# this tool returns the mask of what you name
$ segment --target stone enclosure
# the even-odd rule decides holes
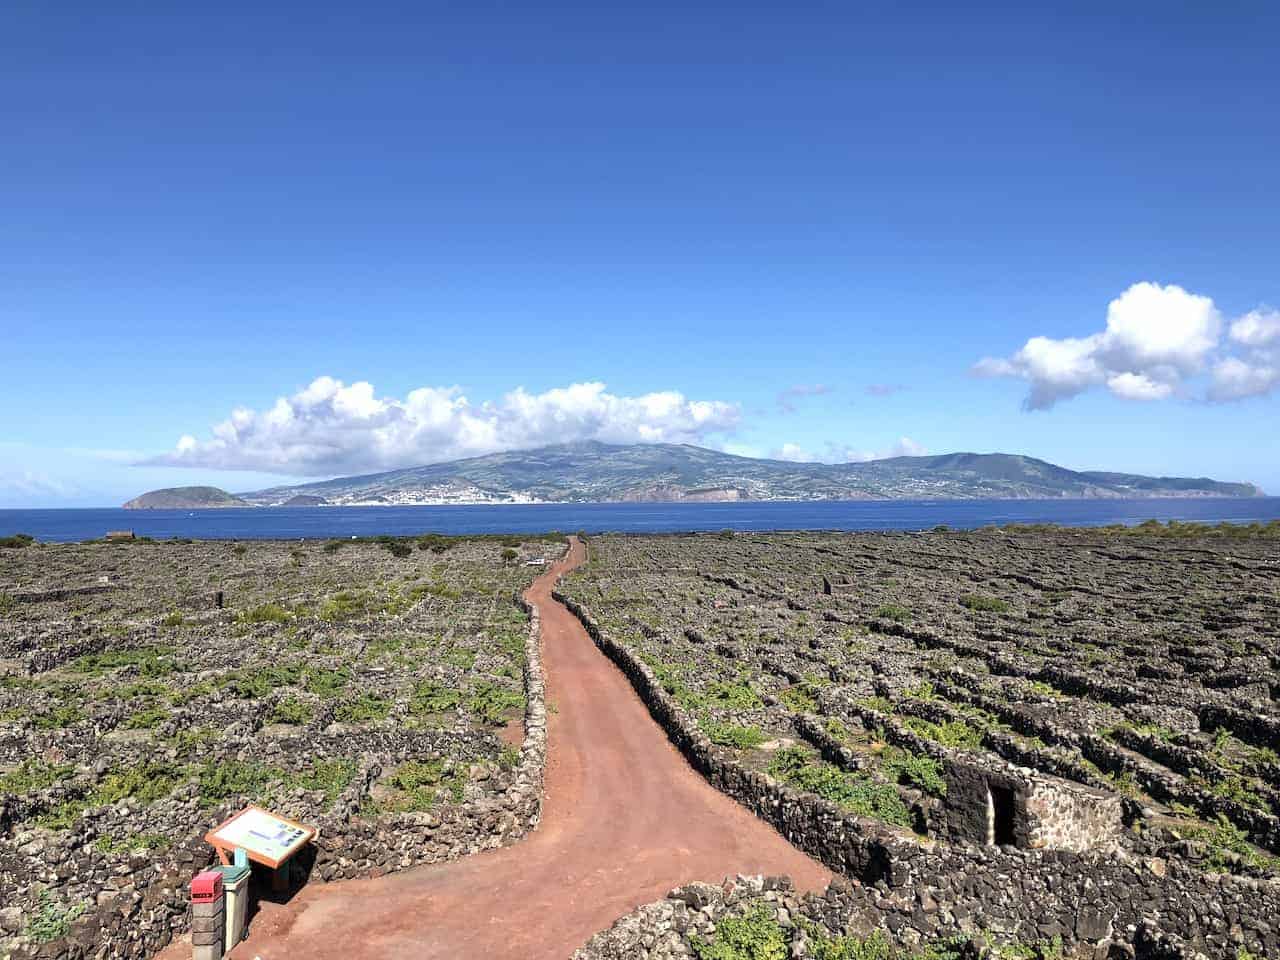
[[[519,595],[538,571],[524,561],[560,555],[564,540],[428,539],[376,542],[117,542],[0,549],[0,957],[148,957],[187,926],[186,881],[212,857],[203,832],[250,801],[321,828],[320,838],[293,867],[312,882],[380,873],[465,855],[517,839],[539,820],[546,739],[538,631]]]
[[[592,538],[590,566],[564,584],[564,596],[606,653],[623,669],[678,747],[707,778],[855,883],[825,914],[833,931],[880,928],[909,949],[942,939],[980,935],[1011,950],[1052,952],[1058,943],[1099,956],[1187,947],[1210,956],[1269,955],[1280,951],[1276,745],[1280,547],[1271,539],[1160,531],[989,531],[906,535],[756,534]]]

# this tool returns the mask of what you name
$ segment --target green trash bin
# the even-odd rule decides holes
[[[218,866],[213,868],[222,874],[226,907],[224,939],[224,950],[228,952],[245,937],[251,872],[248,863],[242,865]]]

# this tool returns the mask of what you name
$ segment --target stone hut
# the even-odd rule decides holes
[[[822,576],[822,594],[827,595],[843,594],[853,592],[857,587],[850,576],[846,575]]]
[[[1000,765],[952,760],[946,772],[947,792],[939,832],[946,840],[1034,849],[1055,849],[1081,853],[1108,848],[1116,842],[1122,829],[1122,806],[1120,796],[1008,764]]]

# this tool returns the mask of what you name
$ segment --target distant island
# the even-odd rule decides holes
[[[191,486],[187,487],[164,488],[145,493],[123,504],[123,508],[131,510],[154,509],[199,509],[234,507],[246,507],[255,505],[216,487],[206,486]]]
[[[213,487],[184,487],[152,491],[124,504],[127,509],[171,509],[246,506],[349,506],[593,502],[693,502],[912,499],[1016,499],[1194,497],[1250,497],[1264,495],[1254,484],[1198,478],[1154,477],[1114,472],[1074,471],[1023,455],[958,453],[934,456],[900,457],[846,464],[809,463],[748,458],[683,444],[614,445],[586,442],[502,453],[381,473],[273,488],[234,495]]]

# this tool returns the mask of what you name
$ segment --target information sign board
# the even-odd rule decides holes
[[[206,834],[206,840],[216,848],[224,862],[229,862],[229,854],[236,848],[244,848],[250,860],[276,869],[316,836],[317,830],[279,816],[256,806],[249,806]]]

